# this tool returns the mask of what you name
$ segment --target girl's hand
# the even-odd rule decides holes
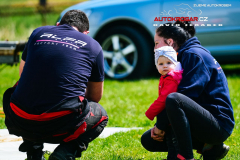
[[[155,125],[153,129],[152,127],[151,134],[151,138],[152,138],[157,141],[161,141],[159,142],[163,141],[165,133],[165,131],[161,130],[159,130]]]

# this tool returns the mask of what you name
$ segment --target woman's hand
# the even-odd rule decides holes
[[[155,126],[154,126],[151,131],[151,138],[152,138],[157,141],[161,141],[159,142],[163,141],[165,133],[165,131],[161,130],[160,130]]]

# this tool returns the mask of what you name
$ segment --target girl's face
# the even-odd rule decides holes
[[[175,66],[173,62],[167,58],[163,56],[160,56],[158,60],[157,66],[158,72],[162,75],[167,75],[167,73],[168,73],[173,70],[174,70]]]

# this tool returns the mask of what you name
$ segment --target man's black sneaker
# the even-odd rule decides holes
[[[50,155],[49,160],[75,160],[76,149],[75,151],[72,147],[72,146],[61,144],[54,150],[54,152]]]
[[[27,153],[27,160],[46,160],[44,157],[44,152],[40,151],[42,152],[38,152],[34,154],[31,154]]]

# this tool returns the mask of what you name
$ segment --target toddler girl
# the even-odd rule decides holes
[[[159,83],[159,96],[149,108],[146,112],[145,115],[151,120],[153,120],[157,115],[157,122],[154,127],[158,128],[161,132],[162,138],[164,135],[166,130],[170,130],[169,123],[170,125],[165,109],[165,103],[166,99],[169,94],[177,91],[178,85],[180,82],[182,78],[182,73],[183,71],[180,62],[177,62],[177,54],[175,50],[170,46],[165,46],[157,49],[155,49],[155,64],[158,71],[161,75],[161,77]],[[166,141],[168,146],[168,159],[172,159],[169,157],[175,157],[176,153],[175,148],[171,145],[172,143],[172,137],[168,138],[169,137],[166,137]]]

